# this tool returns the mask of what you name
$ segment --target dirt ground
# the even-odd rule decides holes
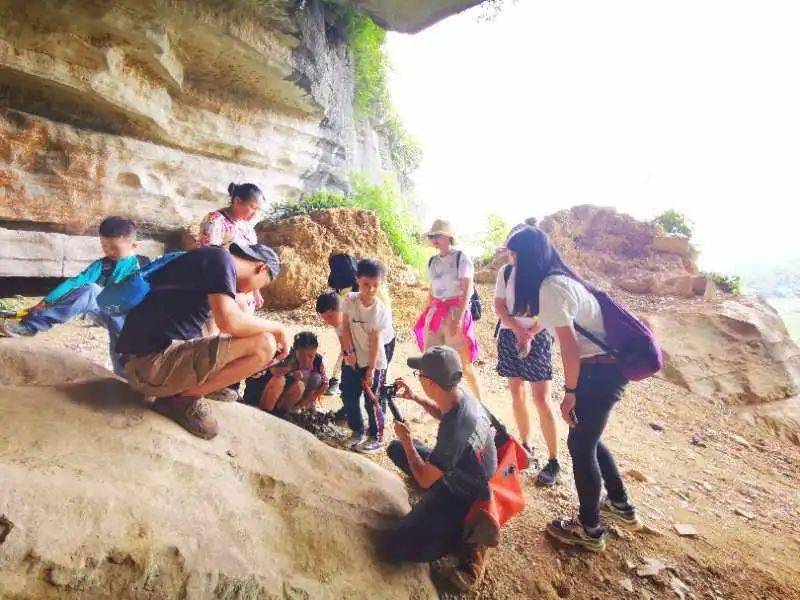
[[[621,598],[800,599],[800,449],[737,420],[731,407],[712,404],[658,378],[631,384],[613,414],[605,438],[626,477],[630,495],[652,532],[632,534],[612,528],[606,553],[597,555],[558,546],[546,538],[543,528],[549,519],[574,515],[577,505],[571,474],[571,464],[565,444],[567,429],[559,420],[560,443],[559,456],[564,472],[561,484],[552,489],[536,488],[532,477],[526,475],[526,510],[505,526],[503,543],[491,552],[484,583],[469,598],[549,598],[612,599]],[[486,404],[514,431],[510,399],[504,382],[494,371],[496,354],[492,344],[493,319],[490,313],[479,326],[483,353],[479,368]],[[62,326],[38,337],[43,345],[75,351],[107,365],[106,331],[79,322]],[[269,316],[292,323],[292,330],[311,329],[321,336],[323,354],[334,361],[338,348],[333,332],[323,329],[308,308]],[[402,405],[416,435],[433,442],[437,425],[409,402]],[[415,351],[404,323],[391,375],[412,379],[404,360]],[[640,576],[636,570],[656,558],[664,567],[656,576]],[[537,458],[543,459],[543,441],[537,430],[535,410],[531,404]],[[697,536],[680,537],[673,525],[690,524],[697,529]],[[560,363],[556,355],[554,390],[562,386]],[[627,474],[633,469],[647,478],[644,483]],[[338,408],[339,399],[327,398],[325,407]],[[374,460],[391,469],[386,457],[379,454]],[[556,411],[560,396],[554,391],[552,405]],[[461,597],[442,590],[441,598]],[[690,442],[696,433],[703,446]]]

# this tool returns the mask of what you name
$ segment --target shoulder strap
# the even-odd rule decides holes
[[[456,262],[457,274],[460,267],[460,263],[462,255],[462,251],[458,250],[456,250]]]
[[[509,281],[511,273],[513,269],[513,265],[509,264],[504,267],[503,275],[504,283],[507,285]]]
[[[428,263],[428,268],[430,268],[434,259],[436,256],[436,254],[435,254],[429,258]]]
[[[575,330],[588,339],[596,345],[605,351],[610,354],[615,355],[616,353],[612,348],[602,341],[596,336],[581,326],[576,322],[574,322],[574,326]]]

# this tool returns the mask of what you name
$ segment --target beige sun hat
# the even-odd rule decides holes
[[[442,219],[436,219],[433,223],[430,230],[424,234],[427,237],[438,235],[449,237],[454,244],[455,240],[455,235],[452,226],[450,222]]]

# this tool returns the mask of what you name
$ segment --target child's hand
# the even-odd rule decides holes
[[[351,352],[345,356],[344,360],[347,365],[352,368],[356,368],[357,362],[356,357],[354,352]]]
[[[375,369],[371,367],[368,367],[365,372],[364,380],[367,386],[371,388],[373,385],[374,379]]]
[[[397,378],[394,383],[396,390],[396,396],[405,399],[413,399],[413,393],[410,388],[402,378]]]

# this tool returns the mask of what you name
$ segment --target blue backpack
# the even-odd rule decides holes
[[[154,273],[173,260],[185,254],[184,251],[168,253],[153,261],[148,265],[124,280],[107,286],[98,294],[97,301],[99,307],[102,312],[113,317],[125,315],[142,302],[151,290],[149,278]]]

